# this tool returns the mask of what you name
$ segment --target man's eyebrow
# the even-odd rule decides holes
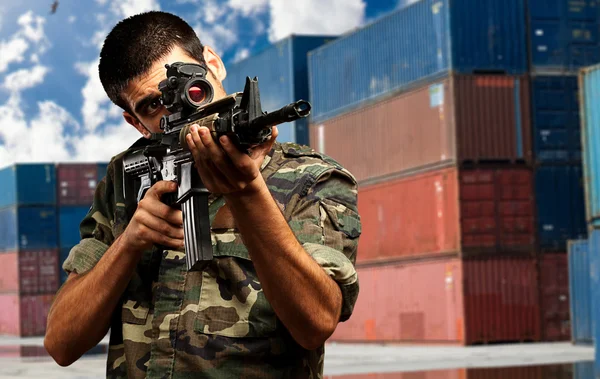
[[[134,111],[139,114],[142,110],[145,107],[155,100],[161,96],[157,94],[149,94],[136,103]]]

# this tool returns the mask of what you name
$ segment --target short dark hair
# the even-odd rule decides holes
[[[189,56],[202,64],[206,64],[203,54],[204,47],[192,27],[178,16],[169,13],[157,11],[149,11],[129,17],[117,23],[106,38],[100,53],[99,74],[102,85],[111,101],[132,115],[134,114],[125,100],[121,96],[129,81],[147,72],[156,61],[168,55],[176,45],[186,52]]]

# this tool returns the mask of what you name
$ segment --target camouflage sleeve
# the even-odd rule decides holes
[[[79,274],[85,273],[94,267],[108,249],[114,240],[113,232],[111,226],[113,223],[114,207],[113,178],[114,167],[112,163],[108,166],[106,176],[100,181],[96,189],[92,206],[80,224],[80,231],[81,241],[71,249],[69,255],[63,264],[62,268],[68,273],[73,272]]]
[[[355,265],[358,242],[361,231],[361,223],[357,208],[357,185],[353,178],[337,170],[321,178],[308,192],[306,196],[296,201],[291,219],[292,229],[296,231],[296,236],[305,249],[325,271],[340,287],[343,299],[340,321],[346,321],[352,313],[359,291],[358,277],[354,265]]]

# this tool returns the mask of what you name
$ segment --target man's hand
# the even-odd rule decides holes
[[[214,140],[208,128],[195,125],[190,128],[190,133],[186,136],[186,140],[193,156],[200,176],[203,183],[210,192],[224,195],[242,192],[250,193],[261,189],[260,180],[260,168],[266,155],[270,152],[278,134],[277,128],[273,127],[270,140],[252,149],[250,156],[239,150],[226,135],[219,139],[222,149]]]
[[[151,187],[146,193],[144,197],[139,203],[137,209],[123,234],[122,239],[123,244],[141,253],[156,244],[161,245],[175,249],[182,249],[184,246],[184,237],[182,212],[167,205],[161,202],[161,196],[167,193],[176,191],[177,187],[176,183],[168,181],[160,181]]]

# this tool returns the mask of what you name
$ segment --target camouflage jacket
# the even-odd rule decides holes
[[[209,204],[214,260],[204,271],[187,272],[184,252],[154,249],[144,254],[112,318],[106,378],[322,378],[324,346],[310,352],[298,345],[277,317],[265,296],[249,255],[234,225],[218,214],[228,214],[223,197],[210,196]],[[351,174],[332,159],[303,146],[277,143],[260,169],[272,194],[298,239],[305,249],[339,285],[343,296],[342,322],[349,318],[358,295],[358,279],[354,266],[361,225],[357,210],[357,185]],[[63,266],[64,271],[83,274],[93,268],[116,238],[124,231],[136,207],[135,199],[123,199],[122,153],[111,160],[105,178],[99,183],[93,205],[80,226],[81,242],[73,248]],[[144,143],[139,141],[132,148]]]

